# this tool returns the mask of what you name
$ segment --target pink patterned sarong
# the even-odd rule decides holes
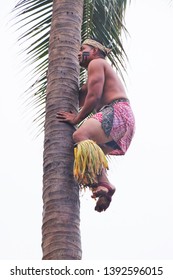
[[[112,104],[103,107],[100,111],[93,115],[92,117],[102,123],[104,118],[104,122],[108,121],[108,126],[110,126],[109,122],[110,123],[111,123],[110,131],[109,133],[112,138],[114,141],[118,146],[116,148],[116,144],[114,150],[110,152],[110,155],[124,155],[126,152],[130,144],[134,134],[135,128],[135,121],[133,113],[129,102],[127,101],[123,101],[115,100],[115,104],[110,103]],[[112,121],[109,120],[109,114],[112,115]],[[103,129],[106,135],[107,133],[106,131],[103,127]],[[110,108],[110,114],[109,111],[109,106]]]

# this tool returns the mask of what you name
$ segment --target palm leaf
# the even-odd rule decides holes
[[[108,47],[112,47],[112,51],[109,57],[112,64],[119,72],[123,78],[122,70],[126,69],[125,61],[127,57],[123,46],[121,38],[122,34],[122,31],[127,32],[127,31],[123,23],[124,21],[124,15],[127,3],[127,0],[85,0],[84,3],[84,8],[82,29],[81,36],[83,42],[87,38],[92,37],[98,39],[104,45]],[[81,72],[81,77],[83,77],[83,72]]]

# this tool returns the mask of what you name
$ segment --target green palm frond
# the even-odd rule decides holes
[[[46,75],[48,67],[48,58],[49,36],[52,14],[52,10],[53,0],[20,0],[14,9],[16,16],[18,31],[21,32],[19,39],[23,48],[22,52],[25,52],[25,65],[29,69],[30,80],[30,84],[26,92],[28,93],[30,106],[34,106],[37,110],[35,119],[40,126],[42,125],[44,118],[44,108],[46,92],[47,80]],[[122,75],[122,69],[125,69],[126,54],[123,48],[121,37],[122,31],[126,31],[124,24],[124,14],[128,0],[84,0],[83,19],[81,34],[82,41],[90,37],[94,37],[101,41],[105,46],[112,45],[112,51],[109,57],[110,61]],[[82,84],[86,79],[86,72],[82,69],[80,73],[80,83]]]
[[[14,7],[14,11],[16,15],[15,20],[15,24],[18,28],[17,31],[21,34],[19,37],[19,41],[21,44],[22,48],[21,52],[23,52],[25,57],[24,64],[29,69],[27,75],[31,77],[28,81],[29,85],[26,91],[28,98],[27,104],[28,109],[30,108],[36,112],[34,119],[40,127],[40,131],[44,130],[43,129],[43,125],[45,112],[45,101],[47,81],[48,58],[49,36],[51,22],[52,12],[52,8],[53,0],[25,0],[17,2],[19,3]]]
[[[91,37],[97,39],[101,42],[106,46],[112,48],[112,52],[110,53],[109,58],[112,64],[119,72],[123,79],[122,69],[124,70],[126,69],[125,62],[127,57],[123,46],[121,38],[122,36],[122,31],[127,32],[127,31],[124,25],[124,16],[127,4],[127,0],[85,0],[84,3],[83,20],[81,36],[83,42],[87,38]],[[82,70],[81,77],[84,75]]]

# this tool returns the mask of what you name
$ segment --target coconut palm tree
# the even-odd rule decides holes
[[[74,111],[78,110],[78,92],[79,84],[85,80],[86,76],[85,71],[80,71],[78,64],[77,56],[81,41],[89,37],[95,37],[103,42],[107,46],[111,43],[113,51],[109,59],[119,72],[124,68],[125,54],[121,40],[121,33],[124,28],[123,23],[123,18],[127,0],[21,0],[15,7],[21,30],[20,40],[23,42],[24,50],[27,54],[25,62],[33,65],[30,71],[32,76],[31,84],[28,90],[28,94],[33,96],[30,105],[34,106],[38,108],[36,117],[37,123],[44,132],[43,176],[43,215],[42,238],[43,259],[66,260],[81,259],[82,255],[80,233],[80,211],[79,188],[73,177],[73,146],[72,135],[74,128],[68,124],[58,122],[55,116],[58,111]]]

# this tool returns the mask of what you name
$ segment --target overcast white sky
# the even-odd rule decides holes
[[[94,203],[87,194],[81,195],[81,230],[83,253],[83,260],[136,259],[173,259],[173,226],[172,221],[173,205],[172,201],[173,193],[172,162],[173,155],[172,112],[172,100],[173,88],[172,84],[173,46],[172,36],[173,32],[173,4],[165,0],[133,0],[127,11],[126,21],[130,37],[127,42],[127,51],[130,63],[128,68],[127,89],[136,118],[136,134],[127,154],[123,157],[117,157],[112,160],[109,176],[118,189],[110,207],[105,213],[98,213],[94,211]],[[11,0],[1,0],[0,21],[0,32],[1,42],[0,46],[1,60],[0,76],[1,80],[0,111],[0,128],[1,132],[0,145],[1,164],[0,169],[0,259],[41,259],[42,189],[42,151],[43,135],[35,140],[28,129],[31,119],[23,118],[20,97],[25,88],[23,73],[18,72],[20,60],[17,54],[18,50],[18,45],[14,43],[16,37],[6,24],[9,19],[7,15],[17,1]]]

